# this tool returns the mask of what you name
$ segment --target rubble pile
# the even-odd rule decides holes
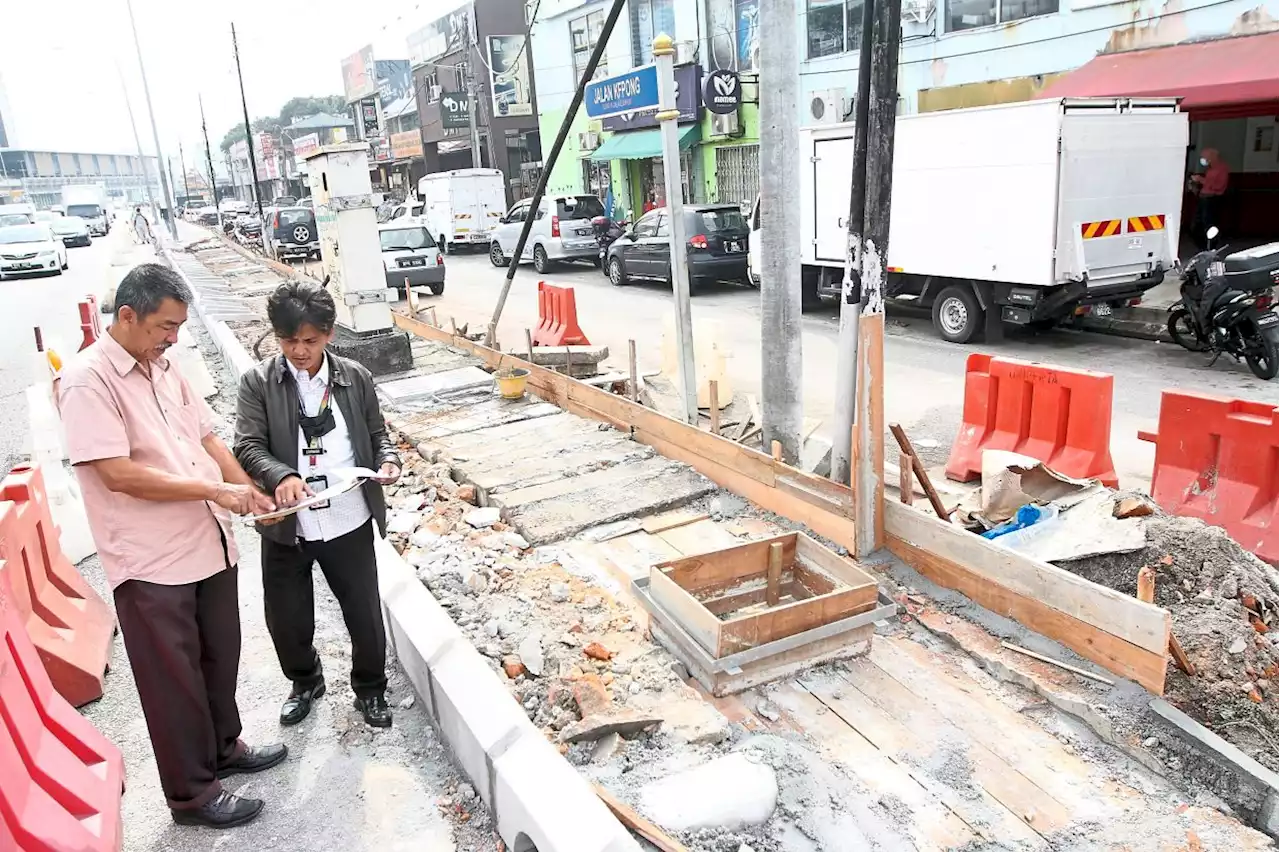
[[[1129,553],[1103,555],[1060,563],[1060,567],[1126,594],[1136,594],[1138,570],[1149,565],[1157,574],[1155,603],[1171,612],[1173,632],[1192,661],[1196,673],[1190,676],[1171,665],[1166,686],[1166,699],[1270,769],[1277,769],[1277,727],[1280,703],[1277,686],[1280,597],[1276,570],[1246,551],[1223,530],[1196,519],[1157,514],[1147,519],[1145,549]]]

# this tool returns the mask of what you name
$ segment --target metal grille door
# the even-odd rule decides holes
[[[750,209],[759,191],[759,144],[724,146],[716,148],[716,185],[717,201],[721,203],[737,203],[745,214]]]

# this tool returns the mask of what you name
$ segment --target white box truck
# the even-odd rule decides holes
[[[90,184],[86,185],[70,185],[63,187],[61,194],[65,215],[81,217],[87,222],[91,233],[96,236],[105,236],[110,229],[107,192],[104,186],[99,184]]]
[[[420,217],[443,250],[449,251],[460,245],[488,246],[492,232],[506,212],[505,178],[500,170],[473,168],[428,174],[419,181],[418,190],[424,204]]]
[[[1189,126],[1175,99],[1091,98],[1042,100],[899,117],[897,121],[888,252],[887,296],[932,308],[934,326],[947,341],[967,342],[984,330],[988,319],[1046,328],[1088,306],[1100,313],[1130,301],[1161,282],[1176,261]],[[806,302],[841,294],[854,143],[853,123],[806,127],[800,131],[801,251]],[[759,234],[752,234],[753,270],[759,270]],[[759,229],[758,209],[752,216],[752,229]]]

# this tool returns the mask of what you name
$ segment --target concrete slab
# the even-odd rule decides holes
[[[652,448],[623,438],[619,438],[612,442],[601,442],[551,454],[517,457],[513,463],[463,467],[465,480],[477,486],[488,499],[496,499],[499,495],[571,478],[580,485],[582,477],[589,473],[651,458],[658,454]]]
[[[601,431],[597,424],[566,414],[562,417],[530,419],[516,421],[478,431],[445,437],[438,441],[439,446],[462,460],[474,460],[479,463],[489,462],[494,446],[502,447],[504,453],[528,452],[546,446],[548,442],[556,442],[562,446],[576,445],[595,437],[608,441],[611,430]]]
[[[414,443],[435,441],[445,437],[528,419],[561,415],[561,411],[557,406],[529,398],[513,401],[490,395],[485,391],[483,401],[466,401],[424,411],[403,411],[395,426]]]
[[[493,380],[490,374],[476,366],[468,366],[455,369],[386,382],[379,386],[383,394],[394,402],[476,388],[490,386]]]

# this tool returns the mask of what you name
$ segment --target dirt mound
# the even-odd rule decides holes
[[[1221,529],[1195,519],[1158,515],[1147,519],[1146,548],[1137,552],[1105,555],[1060,563],[1060,567],[1126,594],[1135,595],[1138,569],[1148,565],[1157,571],[1156,603],[1171,612],[1173,632],[1196,668],[1193,677],[1170,665],[1165,698],[1269,768],[1277,770],[1277,690],[1277,616],[1279,603],[1277,571],[1246,551]]]

